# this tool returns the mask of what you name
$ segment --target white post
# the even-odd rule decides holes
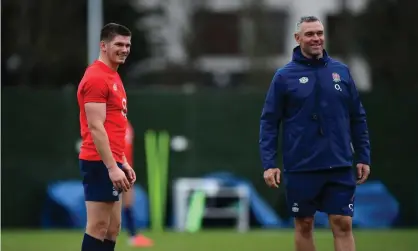
[[[103,25],[103,0],[88,0],[87,13],[87,38],[88,48],[87,46],[88,54],[88,64],[90,64],[97,59],[99,51],[100,37],[100,32]]]

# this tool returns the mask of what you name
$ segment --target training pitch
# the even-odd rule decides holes
[[[293,233],[289,230],[275,230],[263,231],[261,230],[244,233],[238,233],[231,231],[219,230],[212,230],[192,234],[168,232],[159,234],[155,233],[146,233],[146,235],[154,239],[156,246],[146,249],[152,251],[260,251],[266,250],[271,251],[293,251]],[[77,231],[71,230],[53,230],[49,231],[27,230],[3,230],[1,234],[1,251],[69,251],[80,250],[82,235],[82,230]],[[362,231],[356,230],[355,235],[357,242],[357,251],[418,251],[418,229],[414,230],[394,230]],[[315,234],[317,250],[324,251],[333,251],[332,234],[324,230],[317,230]],[[127,246],[127,237],[125,232],[123,232],[116,247],[116,251],[129,251],[138,249]]]

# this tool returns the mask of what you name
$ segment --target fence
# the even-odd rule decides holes
[[[226,170],[251,181],[260,194],[281,214],[285,213],[283,190],[270,190],[264,184],[259,158],[258,145],[259,116],[264,98],[264,92],[235,90],[218,92],[214,90],[197,92],[193,94],[162,92],[161,93],[129,91],[129,117],[135,129],[135,165],[139,182],[146,185],[146,171],[144,157],[144,134],[147,129],[168,130],[171,135],[182,135],[189,139],[190,147],[186,152],[174,152],[170,154],[169,189],[174,178],[199,176],[215,171]],[[2,92],[2,171],[3,175],[2,204],[2,226],[7,227],[38,226],[47,184],[53,180],[79,178],[76,142],[79,138],[78,111],[75,90],[36,90],[20,88],[4,88]],[[418,175],[417,140],[418,116],[408,110],[418,107],[417,92],[398,94],[381,89],[362,96],[367,111],[371,137],[373,166],[371,179],[380,179],[398,200],[401,206],[401,217],[398,222],[399,226],[418,226]]]

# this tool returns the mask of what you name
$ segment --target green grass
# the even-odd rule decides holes
[[[289,230],[275,230],[273,231],[253,231],[246,233],[237,233],[230,231],[206,231],[194,234],[176,233],[170,232],[158,234],[148,233],[146,234],[155,240],[155,246],[149,251],[265,251],[293,251],[293,233]],[[1,241],[1,251],[75,251],[80,250],[82,235],[82,231],[37,231],[12,230],[8,231],[2,231]],[[356,231],[355,234],[357,245],[357,251],[418,251],[418,230],[386,230],[384,231]],[[332,236],[329,231],[323,230],[315,231],[316,242],[318,251],[333,251]],[[124,232],[120,237],[116,249],[118,251],[136,250],[127,246],[127,240],[126,235]]]

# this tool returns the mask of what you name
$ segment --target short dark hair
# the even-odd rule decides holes
[[[300,28],[301,24],[306,22],[308,23],[313,22],[317,22],[317,21],[321,22],[319,18],[315,16],[302,16],[299,20],[296,25],[296,31],[298,32]]]
[[[111,41],[114,37],[118,35],[125,36],[131,36],[131,31],[126,27],[122,25],[115,23],[107,23],[102,29],[100,35],[100,40],[103,41]]]

